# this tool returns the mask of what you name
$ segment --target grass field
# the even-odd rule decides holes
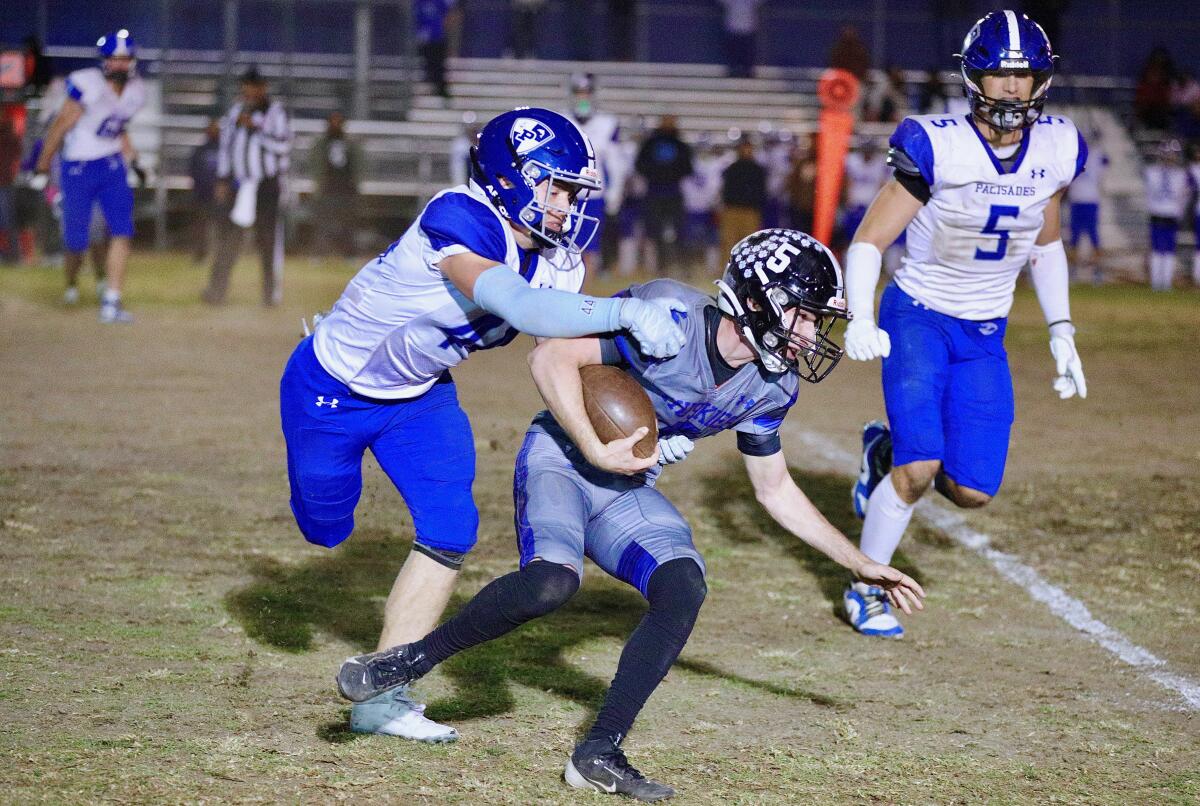
[[[240,264],[231,306],[212,310],[198,304],[205,273],[178,257],[141,254],[132,263],[128,304],[139,320],[132,327],[100,327],[93,308],[62,309],[58,272],[0,270],[0,754],[0,803],[201,802],[591,803],[560,781],[565,756],[603,697],[623,641],[645,607],[638,594],[589,565],[583,589],[566,609],[492,644],[460,655],[421,683],[431,716],[456,724],[463,738],[453,746],[429,747],[350,733],[331,678],[342,657],[374,645],[386,592],[411,543],[411,525],[400,499],[369,456],[357,533],[335,552],[306,545],[291,520],[277,408],[278,375],[299,334],[299,317],[331,304],[356,266],[291,261],[284,308],[260,309],[254,268]],[[1175,694],[1122,663],[943,535],[920,527],[907,537],[897,562],[926,585],[929,605],[897,643],[855,636],[835,615],[843,573],[776,528],[755,504],[731,438],[717,437],[665,474],[660,485],[690,519],[709,566],[709,597],[683,658],[652,699],[626,744],[635,765],[679,789],[678,803],[1200,803],[1200,717]],[[969,523],[1085,603],[1094,615],[1164,660],[1170,672],[1200,680],[1200,647],[1193,634],[1200,607],[1200,376],[1195,363],[1200,295],[1111,286],[1077,289],[1072,301],[1090,392],[1088,400],[1060,402],[1050,389],[1052,366],[1037,305],[1027,290],[1019,292],[1008,340],[1019,407],[1005,486],[992,506],[966,515]],[[465,568],[455,606],[516,562],[509,487],[518,440],[539,402],[524,366],[527,339],[480,355],[455,373],[477,437],[481,542]],[[823,385],[804,389],[784,437],[798,483],[837,524],[857,536],[847,493],[853,466],[838,466],[804,447],[811,433],[852,454],[861,422],[882,413],[877,367],[845,363]]]

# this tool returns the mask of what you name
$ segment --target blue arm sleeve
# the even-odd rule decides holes
[[[623,300],[599,298],[544,288],[534,288],[508,267],[501,265],[485,270],[476,281],[473,294],[475,303],[488,312],[500,317],[520,331],[539,337],[574,337],[615,331],[620,328],[620,307]]]
[[[889,140],[889,146],[907,157],[910,164],[917,169],[927,185],[934,185],[934,159],[932,145],[928,134],[920,124],[909,118],[905,118],[899,125]],[[893,162],[894,167],[902,168],[898,163]]]

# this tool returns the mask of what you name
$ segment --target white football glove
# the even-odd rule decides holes
[[[1052,336],[1049,343],[1051,352],[1056,364],[1056,377],[1052,386],[1062,400],[1078,395],[1081,399],[1086,398],[1087,389],[1081,361],[1076,349],[1072,333],[1063,332]]]
[[[852,319],[847,326],[845,333],[845,354],[854,361],[866,361],[889,356],[891,348],[890,338],[887,332],[880,329],[872,319]]]
[[[681,434],[677,434],[659,439],[658,444],[660,455],[659,463],[665,465],[683,461],[696,445],[691,439]]]
[[[39,192],[43,191],[47,187],[49,180],[49,176],[45,173],[33,173],[28,180],[28,186],[33,190]]]
[[[672,317],[672,311],[684,312],[688,308],[683,302],[672,299],[656,299],[648,301],[632,297],[622,301],[619,324],[636,339],[642,353],[657,358],[665,358],[677,354],[685,342],[684,334]]]

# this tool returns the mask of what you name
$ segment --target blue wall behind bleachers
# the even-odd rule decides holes
[[[1077,73],[1136,76],[1147,53],[1156,44],[1165,44],[1180,64],[1200,73],[1200,3],[1171,0],[1120,0],[1118,25],[1113,25],[1111,0],[1073,1],[1065,15],[1056,50],[1063,56],[1065,69]],[[126,25],[146,46],[161,43],[160,0],[0,0],[0,43],[14,44],[39,28],[39,9],[44,9],[49,45],[89,45],[104,31]],[[874,2],[766,0],[759,44],[760,64],[816,66],[825,65],[833,39],[844,25],[855,25],[872,48]],[[972,19],[995,4],[970,0],[888,0],[881,63],[916,69],[953,66],[950,57]],[[721,6],[714,0],[643,0],[642,52],[654,61],[721,62]],[[604,0],[550,0],[539,29],[539,54],[548,58],[566,58],[583,49],[594,58],[605,57],[610,35]],[[296,2],[292,32],[297,51],[350,53],[353,45],[353,6],[352,2]],[[463,55],[498,56],[506,50],[509,28],[509,0],[462,0],[466,13]],[[223,42],[223,3],[219,0],[175,0],[177,19],[171,34],[175,47],[221,49]],[[285,50],[289,28],[281,22],[285,4],[274,0],[243,0],[238,43],[243,50]],[[379,6],[374,9],[373,53],[394,54],[404,49],[404,15],[400,6]],[[955,9],[953,17],[938,9]]]

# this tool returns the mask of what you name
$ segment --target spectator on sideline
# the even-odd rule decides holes
[[[212,118],[206,127],[204,142],[193,150],[189,160],[189,174],[192,180],[192,206],[191,211],[193,228],[192,249],[193,260],[200,264],[208,258],[216,237],[218,209],[216,204],[215,189],[218,178],[218,167],[220,143],[220,118]]]
[[[221,206],[219,236],[209,283],[201,296],[206,303],[217,305],[225,302],[230,274],[241,247],[243,230],[253,228],[262,268],[262,303],[268,306],[278,305],[282,299],[283,224],[280,212],[281,185],[288,169],[292,135],[289,117],[280,102],[269,97],[266,80],[255,67],[251,67],[241,76],[241,96],[222,120],[216,199]]]
[[[724,17],[725,51],[728,74],[732,77],[748,77],[752,75],[755,62],[755,40],[759,25],[758,10],[763,0],[720,0],[724,7]]]
[[[435,92],[443,98],[450,98],[445,71],[445,62],[447,55],[446,16],[455,4],[455,0],[417,0],[413,4],[415,38],[423,60],[425,80],[433,85]]]
[[[316,221],[317,252],[321,254],[335,253],[343,257],[350,257],[354,252],[354,236],[361,158],[359,147],[346,135],[344,114],[334,111],[328,116],[326,132],[318,142],[312,154],[314,164],[310,172],[316,181],[313,207]]]
[[[18,263],[20,258],[18,221],[16,212],[15,193],[15,183],[18,171],[21,153],[21,142],[14,129],[12,118],[6,113],[0,113],[0,237],[4,241],[0,245],[3,249],[0,259],[5,263]]]
[[[846,70],[855,76],[861,82],[865,81],[871,65],[871,56],[866,46],[861,39],[857,28],[851,25],[843,27],[831,50],[830,59],[830,67]]]
[[[816,158],[816,132],[809,136],[806,146],[798,144],[792,151],[791,166],[786,183],[786,191],[788,202],[788,215],[789,227],[809,233],[812,228],[815,198]]]
[[[528,59],[537,58],[537,40],[538,18],[546,4],[546,0],[511,0],[512,20],[510,48],[516,59]]]
[[[1143,126],[1149,129],[1166,130],[1170,126],[1172,86],[1176,76],[1176,71],[1173,60],[1167,50],[1160,46],[1152,50],[1141,72],[1135,92],[1134,105],[1136,116]]]
[[[762,228],[763,213],[767,200],[766,171],[756,159],[753,143],[746,137],[737,144],[736,159],[722,172],[721,203],[719,219],[720,243],[720,254],[729,254],[739,241]]]
[[[660,125],[643,143],[635,161],[636,170],[646,181],[643,220],[647,238],[654,244],[656,272],[664,277],[677,267],[677,244],[682,233],[684,214],[681,185],[682,180],[693,172],[691,148],[679,137],[675,116],[666,115],[661,118]]]

